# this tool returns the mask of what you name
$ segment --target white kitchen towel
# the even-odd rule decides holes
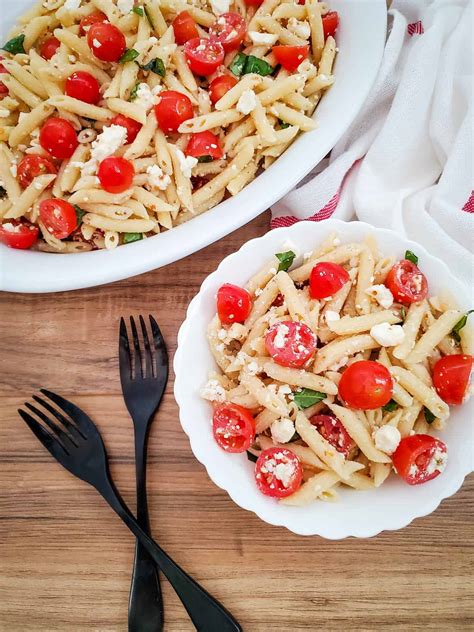
[[[394,0],[389,11],[389,32],[383,59],[375,84],[358,117],[330,154],[329,160],[319,166],[294,190],[272,207],[272,228],[290,225],[303,219],[319,221],[332,217],[348,220],[356,218],[376,226],[389,228],[424,245],[429,252],[442,258],[461,281],[472,286],[474,216],[472,121],[472,4],[462,0]]]

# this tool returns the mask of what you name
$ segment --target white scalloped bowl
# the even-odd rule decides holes
[[[337,231],[342,241],[362,240],[369,231],[376,236],[382,253],[400,258],[408,248],[419,256],[420,266],[428,278],[431,292],[450,291],[464,310],[472,307],[465,289],[450,273],[446,265],[428,253],[421,245],[405,239],[390,230],[375,228],[361,222],[346,223],[338,220],[328,220],[320,223],[302,222],[287,228],[279,228],[246,243],[240,250],[224,259],[215,272],[208,276],[189,306],[186,319],[178,334],[178,348],[173,362],[176,378],[174,392],[180,411],[180,423],[189,437],[193,454],[205,466],[210,477],[218,486],[227,491],[236,504],[255,513],[268,524],[283,526],[295,533],[303,535],[318,535],[330,539],[341,539],[349,536],[370,537],[382,531],[399,529],[409,524],[413,519],[433,512],[442,500],[458,490],[467,474],[473,471],[473,435],[474,403],[472,399],[461,407],[454,408],[446,429],[438,435],[448,446],[449,459],[445,471],[434,480],[419,486],[409,486],[393,475],[380,489],[367,491],[341,490],[341,501],[336,503],[317,502],[305,507],[290,507],[279,504],[276,500],[263,496],[256,487],[253,474],[254,466],[244,454],[227,454],[218,447],[213,438],[211,427],[212,405],[200,398],[199,391],[207,380],[208,372],[217,369],[206,342],[206,328],[215,313],[215,293],[225,281],[242,285],[276,252],[280,252],[285,241],[290,240],[303,252],[310,251],[332,231]]]

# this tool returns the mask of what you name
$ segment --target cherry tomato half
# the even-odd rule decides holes
[[[252,304],[251,296],[244,288],[231,284],[224,284],[219,289],[217,293],[217,310],[220,321],[224,324],[231,324],[235,322],[241,323],[245,321],[251,310]]]
[[[401,303],[408,304],[421,301],[427,296],[428,290],[428,284],[425,276],[414,263],[406,259],[396,263],[391,269],[386,277],[385,284],[391,292],[395,300]]]
[[[127,131],[126,142],[128,144],[132,143],[136,138],[138,134],[142,127],[142,125],[136,121],[132,119],[121,114],[118,114],[110,121],[110,125],[116,125],[120,126],[125,127]]]
[[[334,36],[338,26],[339,22],[339,14],[335,11],[329,11],[326,15],[322,16],[323,29],[324,33],[325,40],[328,36]]]
[[[192,16],[186,11],[181,11],[172,22],[176,44],[183,44],[189,40],[194,38],[198,38],[199,34],[196,22]]]
[[[303,323],[291,321],[283,321],[270,327],[265,337],[265,345],[267,350],[275,362],[281,366],[297,368],[302,367],[314,354],[316,350],[317,341],[316,337],[309,327]]]
[[[367,410],[376,409],[382,407],[390,401],[393,389],[393,383],[391,375],[388,369],[377,361],[363,360],[353,363],[345,369],[339,382],[338,389],[339,396],[348,407],[356,409]]]
[[[1,98],[9,93],[9,89],[8,88],[4,83],[0,81],[0,98]],[[0,62],[0,74],[9,74],[5,67]],[[0,56],[0,61],[4,59],[4,57]]]
[[[43,200],[40,204],[39,213],[41,220],[46,228],[52,235],[58,239],[64,239],[70,235],[77,227],[77,219],[74,207],[69,203],[64,200],[51,198],[53,199]]]
[[[232,453],[237,453],[246,451],[250,447],[255,435],[255,422],[250,410],[238,405],[230,403],[225,403],[216,407],[213,417],[213,434],[216,441],[221,448],[227,452]]]
[[[29,249],[35,244],[38,239],[39,233],[38,227],[21,220],[15,219],[10,219],[1,224],[0,225],[0,242],[13,249]]]
[[[302,467],[300,461],[293,452],[285,448],[272,447],[261,452],[255,466],[255,477],[258,488],[265,495],[277,498],[283,498],[292,494],[301,486],[302,478]]]
[[[233,87],[238,83],[238,80],[234,77],[230,75],[220,75],[213,79],[209,86],[209,94],[211,102],[214,104],[219,100]]]
[[[265,0],[244,0],[246,5],[249,6],[259,7],[263,2]]]
[[[81,19],[80,24],[80,34],[83,35],[87,34],[93,24],[104,22],[108,21],[107,15],[101,11],[97,11],[88,15]]]
[[[116,194],[124,192],[131,187],[135,173],[133,163],[126,159],[121,157],[110,157],[105,159],[100,163],[97,174],[102,188],[107,192]]]
[[[46,39],[41,43],[39,52],[40,56],[49,61],[56,53],[60,46],[60,41],[55,37],[51,36]]]
[[[39,140],[41,147],[55,158],[61,160],[66,159],[71,157],[78,145],[77,135],[71,123],[65,119],[57,117],[52,117],[45,122],[40,131]]]
[[[185,151],[186,154],[197,158],[204,156],[209,156],[213,159],[220,159],[223,155],[223,151],[218,137],[210,131],[205,131],[193,134],[192,134]]]
[[[396,450],[392,455],[392,461],[395,468],[400,477],[404,479],[408,484],[413,485],[421,484],[433,479],[439,475],[444,469],[447,461],[447,447],[443,442],[429,435],[423,434],[418,434],[406,437],[401,440]]]
[[[214,24],[210,27],[209,31],[210,37],[221,43],[226,53],[238,49],[245,36],[246,30],[246,26],[245,21],[242,16],[235,12],[229,12],[220,15]]]
[[[347,432],[341,421],[333,415],[327,414],[321,414],[310,417],[310,423],[317,428],[318,432],[339,452],[343,454],[347,458],[351,450],[355,447],[355,443]]]
[[[159,93],[159,101],[155,108],[155,114],[157,119],[158,125],[163,132],[176,132],[181,124],[185,121],[193,117],[193,107],[190,99],[185,95],[176,91],[171,90],[167,91],[163,91]]]
[[[197,75],[204,76],[212,74],[223,62],[225,53],[223,47],[218,41],[202,38],[194,38],[187,41],[184,46],[184,50],[187,62],[192,72]]]
[[[66,80],[65,91],[66,95],[89,104],[97,104],[101,98],[100,91],[100,85],[96,78],[88,72],[82,71],[77,71],[70,75]]]
[[[109,62],[117,62],[126,50],[126,42],[125,37],[121,31],[115,26],[107,22],[96,22],[89,29],[87,37],[88,44],[95,57],[102,61]]]
[[[18,166],[17,175],[18,180],[22,188],[27,188],[37,176],[47,174],[57,174],[57,169],[52,161],[42,156],[36,155],[26,155],[21,161]],[[53,183],[49,184],[52,188]]]
[[[433,384],[439,396],[447,403],[453,405],[458,405],[462,404],[468,388],[473,365],[473,356],[462,354],[454,354],[445,356],[436,362],[433,368]]]
[[[341,266],[331,262],[319,262],[313,268],[310,277],[310,294],[313,299],[319,299],[331,297],[340,290],[349,280],[349,273]]]
[[[276,46],[273,46],[272,51],[278,63],[284,68],[290,72],[294,72],[304,60],[308,58],[309,52],[309,45],[293,46],[280,45]]]

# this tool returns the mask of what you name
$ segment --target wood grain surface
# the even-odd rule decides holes
[[[0,300],[0,496],[0,630],[11,632],[127,631],[127,604],[134,543],[128,531],[91,488],[71,476],[51,459],[19,418],[15,410],[39,387],[49,387],[78,402],[98,423],[108,446],[114,476],[127,502],[134,506],[133,428],[121,398],[117,354],[118,323],[121,315],[151,313],[158,318],[173,357],[177,333],[189,302],[203,280],[227,254],[268,229],[269,215],[265,215],[206,249],[168,267],[109,286],[53,295],[1,295]],[[246,632],[288,632],[296,630],[472,630],[474,619],[473,594],[473,476],[454,497],[444,501],[433,515],[417,520],[405,529],[364,540],[326,541],[318,537],[300,537],[261,522],[257,517],[237,507],[222,490],[216,488],[194,456],[179,423],[171,378],[160,410],[152,428],[149,449],[149,493],[153,533],[163,547],[238,618]],[[165,580],[166,632],[186,632],[193,629],[180,603]]]

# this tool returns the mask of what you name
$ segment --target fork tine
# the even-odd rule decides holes
[[[160,370],[167,369],[168,365],[168,356],[165,341],[158,325],[153,316],[149,315],[156,355],[156,367],[157,375],[159,375]]]
[[[25,401],[24,406],[37,415],[54,433],[61,441],[67,451],[71,443],[77,448],[77,442],[61,428],[62,427],[53,421],[40,409]]]
[[[149,378],[153,378],[153,361],[150,343],[146,326],[145,322],[141,314],[139,317],[144,343],[145,349],[145,377]]]
[[[83,437],[88,438],[92,435],[100,435],[95,425],[89,417],[78,407],[69,401],[57,394],[46,389],[40,389],[40,392],[47,396],[50,399],[64,412],[72,419],[80,430]]]
[[[36,402],[40,404],[60,421],[63,425],[69,432],[73,439],[77,439],[80,440],[80,437],[86,438],[78,427],[65,417],[57,410],[50,405],[48,401],[46,401],[38,396],[34,395],[32,397]]]
[[[60,459],[69,454],[63,444],[30,415],[21,409],[17,409],[19,414],[33,433],[42,444],[50,453],[55,458]]]
[[[140,377],[144,378],[142,367],[140,349],[138,334],[134,318],[131,315],[130,322],[132,333],[134,348],[135,375],[135,379]]]
[[[123,383],[128,383],[132,378],[132,365],[129,340],[126,326],[124,318],[122,316],[120,320],[119,341],[119,360],[120,376]]]

